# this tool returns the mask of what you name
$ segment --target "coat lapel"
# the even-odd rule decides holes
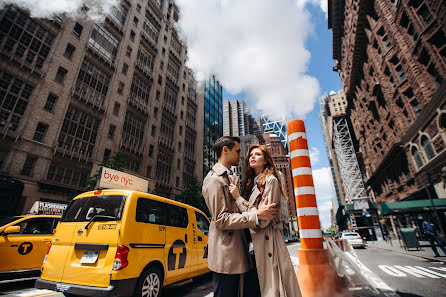
[[[256,199],[260,193],[260,192],[257,186],[256,185],[254,190],[250,196],[249,200],[249,204],[252,206],[254,203]]]

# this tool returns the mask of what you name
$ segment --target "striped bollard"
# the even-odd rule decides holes
[[[328,256],[328,250],[324,249],[313,180],[304,122],[301,120],[293,120],[287,123],[288,136],[292,170],[300,236],[301,247],[298,251],[299,264],[297,274],[300,289],[303,297],[319,297],[334,296],[336,292],[342,296],[352,296],[342,285],[337,275],[335,270],[330,264]]]

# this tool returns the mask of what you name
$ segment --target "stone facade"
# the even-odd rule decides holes
[[[445,107],[446,91],[446,7],[442,1],[414,0],[391,1],[333,0],[329,2],[329,26],[333,31],[333,56],[336,62],[334,69],[339,73],[348,103],[346,111],[350,118],[356,138],[357,151],[361,154],[366,185],[371,188],[378,203],[396,201],[406,199],[427,199],[428,194],[435,198],[446,198],[443,192],[442,169],[446,164],[446,111]]]
[[[120,151],[128,159],[126,172],[149,180],[149,191],[172,199],[181,192],[188,180],[195,176],[202,181],[203,113],[203,97],[198,94],[193,74],[185,65],[187,50],[174,27],[179,15],[178,8],[170,1],[149,1],[140,3],[124,1],[102,23],[59,16],[54,20],[32,19],[26,12],[9,5],[0,12],[0,160],[0,174],[24,181],[25,185],[19,212],[26,212],[35,200],[68,201],[73,190],[81,191],[87,178],[96,172],[97,165]]]

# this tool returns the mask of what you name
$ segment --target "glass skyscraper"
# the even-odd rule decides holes
[[[222,101],[223,103],[222,94],[222,87],[218,81],[216,80],[213,74],[206,79],[204,89],[204,122],[203,165],[203,177],[205,177],[212,167],[218,160],[217,156],[213,149],[215,141],[223,135],[223,118]]]

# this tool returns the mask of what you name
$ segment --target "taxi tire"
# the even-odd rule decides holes
[[[136,297],[160,297],[162,293],[163,283],[163,275],[159,268],[155,267],[156,266],[152,266],[147,269],[143,271],[139,278],[134,295]],[[148,295],[150,294],[143,295],[143,288],[145,285],[149,285],[149,283],[151,283],[158,287],[158,293],[155,295]]]

